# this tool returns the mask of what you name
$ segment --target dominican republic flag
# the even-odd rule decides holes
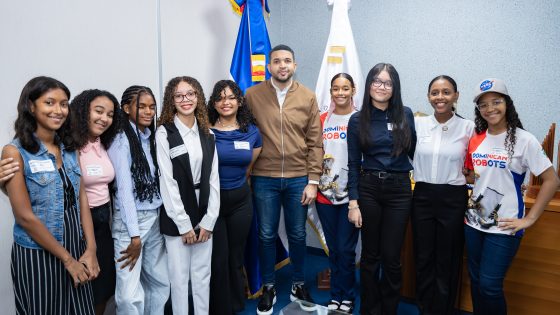
[[[241,15],[241,20],[234,52],[230,69],[230,73],[232,78],[239,86],[244,93],[250,86],[260,83],[271,77],[266,67],[268,57],[271,47],[266,25],[263,12],[270,13],[268,6],[267,0],[230,0],[234,11]]]

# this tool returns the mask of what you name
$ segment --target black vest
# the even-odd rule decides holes
[[[187,214],[189,215],[192,226],[195,227],[200,221],[207,211],[210,189],[210,177],[215,148],[215,142],[213,134],[205,134],[201,129],[199,132],[203,158],[200,183],[199,182],[200,193],[199,200],[197,201],[193,179],[188,152],[177,156],[171,159],[172,164],[173,178],[177,181],[179,189],[180,196]],[[160,230],[162,234],[170,236],[180,236],[179,231],[173,220],[168,217],[166,211],[160,211]],[[167,138],[170,150],[184,144],[183,139],[174,123],[169,123],[164,125],[167,132]]]

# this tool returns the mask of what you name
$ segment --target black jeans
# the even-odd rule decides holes
[[[215,226],[212,237],[213,241],[210,289],[210,305],[209,314],[214,315],[230,314],[241,311],[245,308],[245,283],[243,270],[244,264],[244,249],[252,220],[253,212],[252,197],[250,188],[246,182],[242,187],[230,190],[220,190],[220,214]]]
[[[362,218],[362,247],[360,273],[361,289],[361,314],[378,314],[391,315],[396,314],[400,296],[400,291],[402,280],[400,256],[405,233],[410,213],[412,196],[410,179],[408,173],[395,173],[383,178],[379,178],[379,174],[367,172],[361,175],[359,182],[359,202]]]
[[[460,186],[452,185],[417,182],[415,186],[411,219],[413,229],[416,272],[416,295],[423,315],[436,314],[453,314],[456,294],[458,285],[458,278],[463,255],[464,237],[463,229],[464,215],[467,209],[468,191],[465,185]]]

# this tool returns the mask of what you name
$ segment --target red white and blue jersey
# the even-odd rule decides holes
[[[522,218],[526,215],[521,187],[526,177],[527,171],[532,172],[536,177],[553,165],[545,154],[540,143],[533,135],[522,129],[516,128],[516,142],[511,158],[504,144],[507,132],[496,135],[489,134],[485,131],[479,134],[475,134],[469,141],[468,152],[465,164],[467,168],[475,171],[475,180],[474,189],[469,202],[469,208],[465,216],[465,223],[474,228],[486,232],[492,233],[509,234],[508,230],[503,232],[498,226],[498,218]],[[517,235],[522,235],[524,231],[519,231]]]

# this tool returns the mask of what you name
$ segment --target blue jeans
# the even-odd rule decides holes
[[[254,204],[256,208],[259,230],[259,250],[261,273],[264,285],[270,285],[275,283],[274,274],[276,259],[276,240],[278,236],[278,230],[281,208],[283,207],[285,225],[288,239],[290,260],[293,267],[292,283],[304,283],[304,269],[306,250],[306,229],[307,207],[301,204],[302,193],[308,182],[307,176],[292,178],[277,178],[257,176],[252,176],[251,181],[253,189]]]
[[[477,315],[482,314],[487,314],[496,315],[507,314],[507,307],[503,291],[503,284],[506,273],[519,247],[521,241],[520,237],[501,234],[486,233],[465,225],[465,240],[468,258],[468,269],[471,280],[471,291],[473,306],[473,313]]]
[[[359,230],[352,224],[348,220],[348,203],[337,205],[323,204],[316,201],[316,207],[326,240],[329,251],[329,265],[331,272],[331,299],[338,301],[349,300],[354,302],[355,296],[354,288],[355,284],[355,250],[359,234]]]

